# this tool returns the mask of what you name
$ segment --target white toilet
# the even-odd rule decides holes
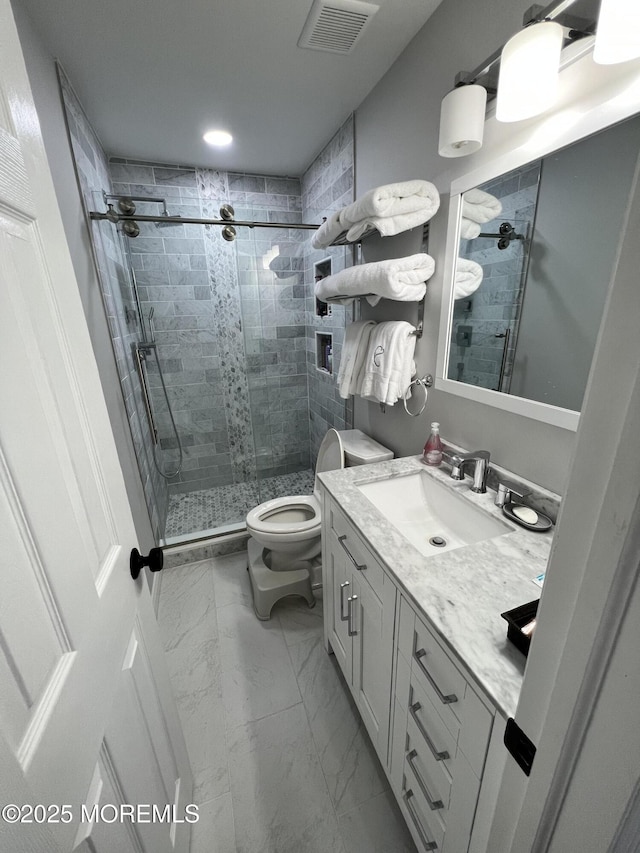
[[[262,503],[247,514],[246,523],[250,538],[248,543],[249,569],[256,613],[259,619],[268,620],[274,602],[288,595],[298,595],[305,598],[311,608],[315,603],[311,582],[319,583],[321,579],[321,507],[319,499],[319,483],[316,475],[313,495],[287,496]],[[394,453],[357,429],[341,431],[329,428],[320,446],[316,467],[316,474],[349,466],[366,464],[392,459]]]

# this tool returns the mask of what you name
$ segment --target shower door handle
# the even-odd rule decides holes
[[[344,592],[350,585],[350,581],[345,582],[340,584],[340,617],[341,621],[348,621],[349,617],[349,610],[345,616],[344,612]]]

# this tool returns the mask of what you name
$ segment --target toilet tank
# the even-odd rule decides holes
[[[345,462],[346,466],[356,466],[394,459],[394,453],[358,429],[351,430],[341,430],[339,434],[343,445]]]

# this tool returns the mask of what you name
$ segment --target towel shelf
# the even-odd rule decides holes
[[[361,235],[355,240],[349,240],[347,237],[348,230],[346,230],[336,237],[329,245],[331,247],[335,246],[356,245],[375,233],[379,233],[376,228],[370,227]]]
[[[424,326],[425,296],[421,300],[416,303],[418,307],[418,315],[416,327],[414,334],[418,339],[422,337]],[[356,300],[362,299],[375,294],[360,294],[347,297],[331,297],[323,301],[327,302],[329,304],[349,304]],[[389,300],[392,301],[399,301],[397,300]],[[386,297],[380,297],[384,299]]]

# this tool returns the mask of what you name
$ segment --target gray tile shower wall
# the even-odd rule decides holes
[[[140,236],[129,241],[145,319],[151,308],[161,366],[185,456],[182,472],[172,481],[172,491],[186,492],[295,472],[309,468],[308,398],[305,347],[305,323],[301,245],[307,234],[296,229],[248,229],[238,225],[236,242],[224,242],[218,226],[141,224]],[[232,203],[236,219],[293,223],[301,220],[300,182],[296,179],[241,174],[113,159],[110,166],[116,193],[164,198],[171,215],[219,218],[220,204]],[[171,460],[175,459],[175,440],[158,372],[151,364],[151,386],[162,446]],[[139,212],[161,212],[160,203],[140,203]]]
[[[154,536],[158,539],[162,535],[168,504],[168,487],[153,465],[153,446],[148,422],[145,416],[140,384],[134,365],[131,346],[140,336],[132,290],[122,246],[114,225],[107,222],[95,222],[91,224],[93,242],[102,290],[102,295],[112,340],[117,368]],[[109,168],[106,156],[66,76],[60,69],[61,88],[73,153],[84,203],[87,209],[103,209],[102,191],[111,192]]]
[[[314,466],[321,440],[328,428],[347,429],[353,426],[353,397],[346,401],[338,395],[336,379],[344,336],[345,323],[353,319],[353,307],[331,306],[330,313],[323,317],[317,315],[314,292],[315,264],[331,258],[331,272],[335,274],[353,262],[351,247],[337,247],[314,251],[309,237],[304,244],[304,276],[306,295],[306,352],[309,389],[309,409],[312,464]],[[354,134],[353,117],[350,117],[339,130],[302,176],[302,209],[305,222],[322,222],[322,218],[352,202],[354,198],[353,164],[354,160]],[[317,332],[332,336],[332,375],[317,368]]]

